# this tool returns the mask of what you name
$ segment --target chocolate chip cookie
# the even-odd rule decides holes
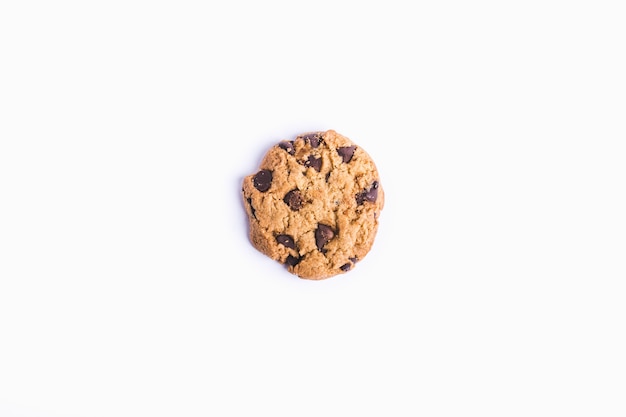
[[[285,264],[288,270],[302,278],[319,280],[349,271],[371,250],[377,231],[379,215],[384,205],[384,194],[376,166],[368,154],[349,139],[332,130],[303,134],[290,141],[282,141],[271,148],[265,155],[257,172],[244,178],[242,190],[245,208],[249,219],[249,236],[254,247],[271,258]]]

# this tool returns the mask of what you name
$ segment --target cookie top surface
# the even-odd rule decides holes
[[[257,249],[268,256],[286,265],[288,270],[302,278],[311,279],[324,279],[351,270],[371,249],[377,232],[379,216],[384,204],[384,194],[377,169],[373,161],[365,151],[349,139],[332,130],[324,132],[312,132],[297,136],[295,140],[280,142],[268,150],[257,172],[244,178],[242,191],[250,229],[250,240]]]

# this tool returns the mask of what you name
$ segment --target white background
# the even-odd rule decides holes
[[[310,2],[73,1],[6,1],[0,4],[0,417],[182,416],[625,416],[626,410],[626,14],[620,1],[554,1]],[[306,131],[334,129],[360,144],[376,161],[386,193],[378,237],[370,254],[350,273],[317,283],[298,279],[250,246],[240,192],[242,177],[256,171],[263,154],[274,143]]]

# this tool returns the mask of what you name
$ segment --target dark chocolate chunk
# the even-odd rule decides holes
[[[295,249],[295,243],[293,237],[289,235],[283,234],[276,236],[276,241],[280,244],[288,248]]]
[[[295,150],[294,146],[293,141],[282,141],[277,145],[291,155],[295,155]]]
[[[356,195],[356,200],[358,205],[362,205],[365,201],[372,202],[376,202],[378,194],[378,190],[379,184],[375,180],[369,188],[364,190]]]
[[[256,219],[256,211],[253,206],[252,203],[252,198],[247,198],[247,201],[249,205],[252,216]]]
[[[301,258],[297,258],[291,255],[288,255],[286,259],[285,264],[286,264],[293,267],[294,266],[295,266],[300,262]]]
[[[376,202],[378,194],[378,191],[379,185],[377,181],[374,181],[371,187],[367,192],[365,196],[365,200],[371,202]]]
[[[357,146],[350,146],[348,147],[341,147],[337,149],[338,154],[343,158],[343,162],[346,163],[350,162],[354,154],[356,147]]]
[[[322,136],[323,132],[311,132],[313,133],[306,134],[302,136],[301,136],[304,140],[310,144],[312,148],[316,148],[319,147],[319,146],[322,141]]]
[[[304,164],[306,167],[310,167],[314,168],[317,172],[320,172],[322,164],[322,159],[321,157],[317,158],[313,155],[310,155],[307,160]]]
[[[273,176],[271,170],[260,170],[253,178],[253,183],[255,188],[260,191],[264,192],[268,191],[271,186]]]
[[[356,257],[352,257],[348,259],[353,263],[354,263],[358,262],[358,258]]]
[[[318,249],[323,252],[323,248],[325,244],[329,242],[335,235],[335,233],[331,227],[327,225],[323,224],[319,224],[315,234],[316,245]]]
[[[293,211],[298,211],[303,205],[303,200],[300,192],[297,188],[288,192],[285,196],[283,200],[289,207]]]
[[[339,268],[344,272],[350,270],[352,265],[351,263],[347,263],[343,265]]]

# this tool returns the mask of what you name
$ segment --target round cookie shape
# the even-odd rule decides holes
[[[284,140],[269,149],[256,172],[244,178],[242,192],[249,223],[249,238],[254,247],[269,257],[286,265],[288,271],[302,278],[316,280],[328,278],[351,270],[371,249],[377,232],[379,216],[384,204],[384,194],[377,169],[372,159],[364,150],[349,139],[332,130],[322,132],[312,132],[303,134],[290,141]]]

